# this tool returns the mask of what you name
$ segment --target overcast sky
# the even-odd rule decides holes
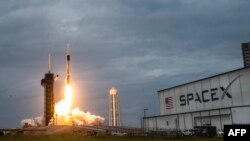
[[[35,117],[43,114],[43,87],[39,84],[47,70],[47,64],[48,53],[52,53],[52,72],[60,75],[59,79],[55,84],[57,97],[61,96],[65,78],[65,47],[68,42],[71,47],[71,70],[74,92],[75,106],[79,106],[81,110],[104,116],[108,122],[108,91],[113,86],[117,87],[120,97],[122,125],[140,127],[140,119],[143,115],[143,109],[148,108],[147,115],[150,116],[159,114],[158,107],[157,90],[163,89],[209,76],[243,67],[241,48],[241,43],[250,41],[250,0],[244,0],[69,0],[46,0],[1,0],[0,5],[0,106],[0,128],[20,127],[20,121],[25,118]]]

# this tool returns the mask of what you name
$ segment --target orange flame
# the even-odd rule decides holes
[[[55,124],[58,125],[70,125],[74,124],[79,125],[90,125],[101,124],[104,122],[104,118],[100,117],[101,116],[92,115],[88,112],[86,113],[82,111],[79,110],[79,108],[74,108],[72,111],[72,97],[73,91],[72,93],[72,88],[69,84],[68,86],[67,84],[64,95],[64,99],[55,104]]]

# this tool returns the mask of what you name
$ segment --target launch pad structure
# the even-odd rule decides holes
[[[48,62],[48,72],[44,73],[44,78],[41,79],[41,84],[44,88],[44,107],[43,124],[39,123],[39,125],[35,126],[29,125],[21,127],[23,128],[5,129],[0,129],[0,133],[8,133],[12,135],[19,134],[44,135],[68,134],[80,134],[89,136],[96,135],[116,135],[120,134],[125,135],[144,135],[144,130],[140,128],[135,128],[131,127],[121,126],[120,108],[118,91],[114,87],[110,89],[109,94],[109,127],[101,124],[89,124],[90,125],[76,124],[72,123],[72,125],[60,125],[56,124],[57,122],[57,112],[55,109],[55,105],[57,106],[54,101],[54,83],[58,76],[54,74],[51,70],[51,56],[49,53]],[[67,46],[66,61],[66,85],[70,87],[70,59],[69,46]]]
[[[55,78],[54,73],[51,72],[51,56],[49,53],[49,55],[48,72],[46,73],[44,77],[41,81],[41,84],[44,88],[44,125],[47,126],[52,118],[53,118],[54,114],[54,80]]]
[[[54,100],[54,82],[58,75],[55,76],[54,73],[51,72],[51,54],[49,54],[48,63],[48,72],[44,74],[46,75],[44,77],[41,81],[41,84],[44,88],[44,121],[43,125],[46,126],[48,126],[50,122],[51,120],[53,125],[55,120],[54,117],[55,112],[54,105],[55,105]],[[70,62],[69,45],[67,45],[67,47],[66,54],[67,52],[66,61],[66,84],[69,85],[70,83],[70,70],[69,72]]]

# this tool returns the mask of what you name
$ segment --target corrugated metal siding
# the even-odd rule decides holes
[[[194,128],[194,126],[200,126],[204,125],[209,124],[223,130],[224,125],[231,124],[250,124],[250,68],[245,68],[218,75],[190,83],[182,85],[168,89],[158,91],[160,110],[160,115],[146,119],[148,128],[152,130],[169,129],[178,129],[182,130]],[[193,92],[194,100],[197,92],[202,99],[201,94],[204,89],[210,91],[203,95],[205,99],[209,99],[209,102],[204,102],[200,103],[199,101],[191,100],[188,104],[184,106],[180,106],[180,95],[187,95]],[[166,104],[165,99],[168,97],[173,97],[173,109],[166,109]],[[228,89],[228,93],[233,97],[231,99],[227,95],[222,100],[223,91],[221,87],[225,89],[235,78],[235,80],[232,84]],[[219,98],[219,100],[212,101],[211,93],[215,93],[214,98]],[[212,91],[213,88],[218,89]]]
[[[232,108],[232,110],[233,120],[234,124],[250,124],[250,108],[248,107],[240,107],[236,108]]]
[[[231,107],[236,106],[250,105],[250,68],[227,73],[199,81],[195,81],[194,83],[189,83],[185,85],[181,85],[180,87],[175,87],[171,89],[168,89],[164,91],[159,91],[158,96],[159,94],[160,100],[160,115],[165,115],[179,113],[187,112],[191,112],[203,110],[207,110]],[[173,109],[166,109],[166,105],[165,100],[168,97],[173,97],[174,105]],[[237,77],[240,77],[232,83],[228,89],[228,93],[233,97],[230,99],[226,94],[222,100],[223,91],[221,87],[225,90],[230,83]],[[207,102],[199,102],[199,100],[195,101],[197,93],[200,99],[202,99],[202,91],[207,90],[204,94],[204,99],[210,100]],[[186,100],[186,105],[181,107],[180,97],[182,95],[184,95]],[[187,101],[187,95],[191,93],[193,96],[193,100]],[[212,93],[214,93],[213,98],[220,99],[212,101]],[[212,89],[216,89],[212,91]]]

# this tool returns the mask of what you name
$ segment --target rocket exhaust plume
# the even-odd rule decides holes
[[[101,116],[92,115],[88,112],[86,113],[82,111],[79,110],[79,108],[73,108],[72,110],[72,104],[73,90],[70,84],[71,79],[70,78],[70,58],[69,45],[67,45],[66,54],[66,84],[64,96],[64,99],[55,104],[55,124],[58,125],[72,125],[72,123],[76,124],[77,125],[94,125],[101,124],[104,122],[104,118],[100,117]]]
[[[70,84],[70,58],[69,45],[67,45],[66,52],[66,83],[64,95],[63,99],[56,103],[51,106],[49,107],[54,107],[53,111],[54,115],[54,118],[49,118],[48,121],[50,126],[51,125],[55,124],[56,125],[73,125],[71,124],[78,125],[100,125],[104,123],[104,118],[100,116],[92,115],[92,114],[88,112],[84,112],[80,110],[77,107],[72,109],[72,104],[73,90]],[[21,121],[22,126],[40,126],[46,118],[46,116],[42,117],[39,117],[35,118],[25,119]],[[51,55],[49,55],[48,73],[51,74]],[[55,78],[59,77],[57,75]],[[53,77],[52,81],[54,79],[54,75]],[[53,113],[51,116],[53,117]]]

